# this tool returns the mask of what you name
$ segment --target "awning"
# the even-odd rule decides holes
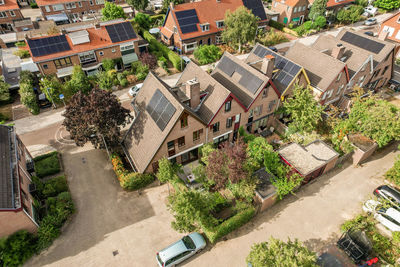
[[[46,16],[47,21],[48,20],[53,20],[54,22],[69,21],[68,17],[65,13],[62,13],[58,14],[50,15]]]
[[[39,72],[39,70],[37,66],[32,60],[32,59],[28,61],[25,61],[21,62],[21,70],[24,71],[35,72]]]
[[[137,57],[136,53],[133,53],[125,55],[122,56],[122,60],[124,65],[128,65],[138,60],[138,55]]]
[[[296,17],[298,18],[294,18],[291,20],[295,22],[300,21],[300,17]]]
[[[59,78],[71,75],[73,72],[73,66],[69,67],[67,67],[60,69],[58,69],[57,73],[57,77]]]

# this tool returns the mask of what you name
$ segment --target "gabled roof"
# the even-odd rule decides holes
[[[295,62],[304,67],[310,80],[311,86],[318,88],[323,91],[326,91],[330,85],[345,68],[346,64],[341,61],[323,53],[316,49],[302,44],[296,41],[289,49],[286,53],[285,56]]]
[[[230,95],[230,91],[222,85],[210,75],[193,62],[190,62],[185,68],[177,82],[175,87],[180,87],[186,83],[186,82],[195,78],[200,84],[200,91],[207,94],[201,104],[197,110],[191,111],[198,115],[201,120],[207,125],[212,119],[218,111],[225,100]]]
[[[19,9],[19,7],[16,0],[4,0],[4,4],[2,5],[0,5],[0,11],[5,11]]]
[[[349,4],[355,2],[355,0],[328,0],[327,5],[326,4],[327,9],[335,7]]]
[[[262,60],[266,55],[272,55],[275,59],[274,75],[270,78],[274,84],[279,92],[280,96],[282,95],[298,74],[303,68],[298,64],[294,62],[286,57],[274,52],[268,48],[258,43],[256,45],[249,54],[245,61],[245,62],[260,71]]]
[[[166,15],[165,22],[168,18],[168,16],[172,16],[175,22],[181,39],[184,40],[204,35],[220,32],[223,28],[217,28],[216,21],[223,21],[225,16],[226,11],[230,10],[232,12],[239,7],[245,5],[248,9],[252,10],[253,7],[257,7],[253,13],[261,17],[261,20],[267,20],[266,15],[261,0],[221,0],[218,2],[215,0],[204,0],[176,5],[173,9],[169,8]],[[170,35],[173,29],[167,29],[164,26],[161,31],[164,35]],[[209,23],[209,31],[202,32],[200,25]]]
[[[344,53],[342,58],[343,62],[347,64],[350,80],[367,60],[370,56],[372,59],[372,56],[361,49],[353,46],[344,45],[345,49]],[[339,44],[343,44],[342,42],[331,35],[326,34],[324,35],[320,35],[317,39],[312,45],[312,47],[330,56],[333,48]]]
[[[386,25],[388,27],[394,28],[394,30],[390,37],[388,34],[387,39],[400,43],[400,12],[397,12],[385,20],[381,23],[380,32],[384,30]]]
[[[297,5],[299,1],[300,0],[275,0],[275,1],[285,5],[290,6],[292,7]]]
[[[72,30],[66,34],[59,34],[48,36],[28,39],[27,41],[29,50],[32,56],[33,62],[41,62],[69,56],[80,53],[114,46],[128,42],[137,41],[141,38],[135,33],[135,37],[130,38],[123,41],[116,41],[110,38],[116,36],[113,34],[109,34],[110,31],[106,28],[112,25],[127,25],[127,23],[132,27],[132,26],[129,22],[117,22],[115,23],[102,23],[100,28],[96,29],[94,26],[89,28],[85,28],[88,34],[89,42],[74,45],[69,35],[70,34],[79,31],[83,31],[80,29]],[[65,38],[68,45],[69,45],[69,49],[67,50],[52,53],[41,56],[33,56],[32,51],[33,47],[30,47],[30,40],[45,40],[42,42],[48,42],[46,40],[55,39],[51,37]]]
[[[234,56],[226,52],[225,52],[212,73],[211,76],[229,90],[233,93],[246,108],[248,108],[266,85],[270,78],[253,68],[247,64],[243,61],[238,59]]]

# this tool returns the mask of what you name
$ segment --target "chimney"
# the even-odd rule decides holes
[[[267,77],[271,78],[274,69],[275,61],[275,57],[271,55],[267,55],[263,58],[261,68],[261,72],[265,74]]]
[[[100,23],[95,23],[94,27],[95,25],[95,29],[100,29],[101,27],[100,28]]]
[[[345,49],[345,47],[341,44],[337,44],[337,46],[332,49],[331,56],[339,60],[343,57]]]
[[[386,31],[382,30],[378,36],[378,40],[379,39],[383,41],[386,41],[389,34],[389,31]]]
[[[174,3],[172,0],[170,3],[170,9],[173,10],[174,10]]]
[[[193,79],[186,82],[186,95],[190,100],[190,107],[194,109],[195,108],[200,104],[200,83],[195,79]]]

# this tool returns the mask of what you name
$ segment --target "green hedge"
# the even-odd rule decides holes
[[[156,21],[162,19],[160,20],[164,20],[165,16],[165,14],[160,14],[151,16],[150,15],[151,23],[153,23],[153,25]]]
[[[272,20],[269,21],[269,26],[273,27],[281,31],[284,29],[285,25],[276,21]]]
[[[41,178],[50,175],[60,172],[60,163],[58,157],[58,153],[59,152],[56,151],[43,155],[34,158],[35,168],[36,175]]]
[[[121,158],[116,154],[114,152],[111,156],[112,166],[113,164],[113,169],[116,174],[122,188],[126,189],[127,190],[136,190],[144,187],[152,183],[155,179],[153,175],[149,174],[145,174],[133,172],[128,172],[123,165]]]
[[[155,51],[159,51],[162,52],[163,56],[169,60],[177,70],[181,71],[181,59],[179,55],[178,55],[163,44],[157,41],[156,38],[147,31],[143,31],[143,36],[149,43],[149,48],[151,52]]]
[[[59,176],[54,178],[53,178],[45,182],[43,188],[42,192],[45,198],[57,196],[59,194],[63,192],[67,192],[68,190],[68,185],[65,176]]]
[[[240,227],[245,224],[253,218],[255,214],[255,209],[253,206],[249,206],[248,208],[243,210],[234,216],[223,222],[219,225],[215,227],[211,228],[209,228],[205,227],[203,223],[202,225],[202,229],[204,233],[207,237],[211,243],[215,243],[217,240]]]

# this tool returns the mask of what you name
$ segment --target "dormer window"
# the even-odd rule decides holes
[[[0,0],[0,5],[4,5],[4,0]]]
[[[209,31],[209,23],[204,23],[206,24],[201,24],[200,26],[202,31],[204,32],[205,31]]]
[[[224,21],[222,20],[220,21],[216,21],[217,28],[223,28],[224,26]]]

